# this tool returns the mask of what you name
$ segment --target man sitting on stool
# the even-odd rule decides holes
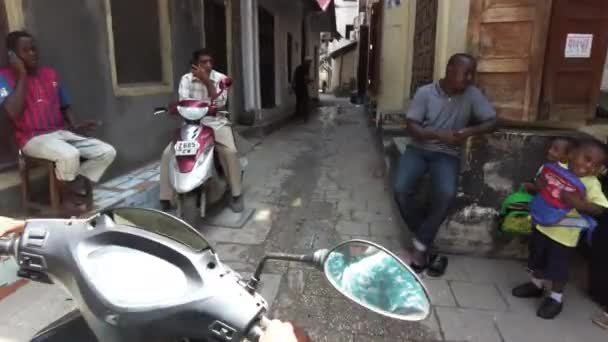
[[[97,183],[115,158],[116,152],[113,147],[99,140],[78,135],[74,131],[94,129],[97,125],[95,121],[75,122],[70,112],[70,104],[64,88],[56,71],[47,67],[39,67],[37,49],[34,39],[28,32],[16,31],[8,34],[5,45],[9,51],[9,68],[0,70],[0,109],[7,115],[14,125],[17,144],[26,156],[53,161],[56,166],[56,176],[62,183],[64,209],[70,212],[76,210],[84,201],[78,197],[86,194],[80,176]],[[81,157],[87,160],[80,164]]]

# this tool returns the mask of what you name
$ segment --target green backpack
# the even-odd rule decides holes
[[[531,234],[532,230],[532,220],[528,206],[534,196],[526,191],[522,185],[519,190],[509,195],[502,203],[500,212],[499,231],[503,235],[509,236],[511,237]]]

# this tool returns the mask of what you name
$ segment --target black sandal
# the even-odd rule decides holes
[[[412,263],[408,265],[410,266],[410,268],[417,274],[421,274],[427,269],[428,265],[422,265],[422,266]]]
[[[428,265],[427,264],[427,269],[426,274],[430,277],[434,277],[434,278],[443,276],[447,268],[448,264],[448,258],[445,256],[441,256],[437,254],[430,255],[430,261]]]
[[[437,256],[436,254],[431,254],[428,258],[426,263],[423,265],[418,265],[413,262],[408,265],[418,274],[422,274],[425,270],[427,270],[430,264],[433,263],[433,262]]]

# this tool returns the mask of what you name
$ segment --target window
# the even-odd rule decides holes
[[[292,57],[293,51],[293,37],[291,33],[287,33],[287,62],[286,60],[287,66],[287,73],[288,83],[291,84],[292,80],[293,67],[292,65],[293,61]]]
[[[168,8],[168,0],[106,0],[107,22],[113,85],[115,94],[121,96],[134,96],[168,92],[173,91],[170,31]]]

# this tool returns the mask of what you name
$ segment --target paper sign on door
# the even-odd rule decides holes
[[[592,43],[593,39],[593,34],[583,34],[569,33],[567,36],[565,48],[565,58],[591,58]]]

